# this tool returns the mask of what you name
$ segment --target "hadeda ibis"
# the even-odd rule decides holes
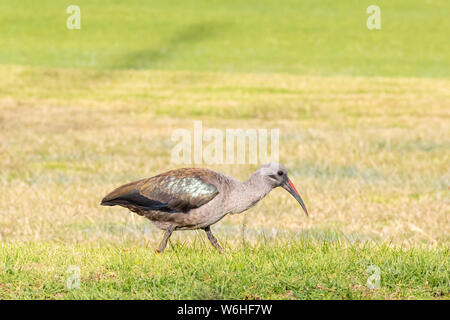
[[[108,206],[119,205],[149,219],[159,228],[165,231],[164,237],[157,252],[163,252],[173,231],[178,230],[184,230],[203,229],[214,247],[223,252],[222,248],[212,233],[210,226],[221,220],[225,215],[239,213],[245,211],[253,206],[273,189],[280,186],[289,192],[300,204],[307,216],[308,214],[305,204],[288,176],[286,168],[282,165],[277,163],[269,163],[263,165],[244,182],[240,182],[222,173],[207,169],[199,168],[183,168],[170,171],[148,178],[126,184],[116,189],[103,198],[101,205]]]

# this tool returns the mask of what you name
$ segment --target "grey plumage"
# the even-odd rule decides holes
[[[154,223],[157,227],[166,231],[164,238],[158,251],[163,251],[169,238],[173,231],[180,230],[203,229],[211,242],[218,250],[223,251],[210,230],[210,226],[222,219],[225,215],[243,212],[253,206],[274,188],[282,186],[296,198],[308,215],[305,205],[288,177],[286,168],[282,165],[277,163],[270,163],[261,166],[246,182],[240,182],[231,177],[212,170],[199,168],[186,168],[169,171],[153,177],[126,184],[116,189],[102,199],[101,204],[109,206],[119,205],[125,207],[138,214],[146,217]]]

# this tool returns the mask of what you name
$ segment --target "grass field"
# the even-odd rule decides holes
[[[319,1],[309,0],[304,1],[286,0],[281,3],[271,0],[230,1],[216,0],[209,1],[187,0],[166,1],[80,0],[43,0],[38,2],[31,0],[12,1],[2,0],[0,4],[0,48],[0,61],[6,63],[58,67],[108,69],[158,69],[239,72],[286,72],[298,74],[320,75],[403,76],[448,77],[450,48],[448,37],[450,8],[447,0],[400,0],[375,2],[370,0]],[[382,11],[382,24],[380,32],[366,29],[366,7],[377,3]],[[67,30],[65,9],[72,4],[79,5],[82,17],[80,30]]]
[[[450,240],[449,175],[450,125],[450,50],[447,39],[449,5],[444,1],[396,1],[380,5],[382,12],[382,30],[371,32],[365,26],[367,4],[349,0],[339,7],[333,2],[290,2],[281,7],[274,0],[244,4],[232,1],[180,2],[169,6],[166,2],[78,1],[82,11],[82,30],[65,29],[67,1],[43,1],[39,12],[32,1],[0,2],[0,121],[0,298],[191,299],[225,298],[248,299],[450,299]],[[308,207],[311,217],[306,218],[297,203],[283,190],[276,190],[247,213],[227,217],[211,228],[227,250],[226,255],[217,254],[200,231],[176,232],[163,256],[155,255],[153,249],[163,236],[150,222],[121,208],[101,208],[98,203],[105,194],[121,184],[180,166],[170,162],[173,130],[180,128],[193,129],[193,120],[202,120],[204,128],[280,128],[280,162],[285,164]],[[256,169],[256,165],[210,165],[243,181]],[[80,289],[67,289],[68,266],[80,267]],[[368,289],[369,266],[380,268],[380,289]]]
[[[448,299],[448,248],[439,248],[432,251],[421,249],[401,249],[383,245],[372,246],[366,245],[358,246],[327,242],[318,243],[306,241],[302,242],[280,242],[276,245],[249,247],[229,251],[224,255],[212,252],[208,244],[185,247],[177,245],[162,256],[149,253],[149,248],[132,245],[103,245],[98,243],[73,247],[52,243],[4,245],[0,253],[3,271],[0,275],[2,298],[39,299],[277,299],[395,299],[403,298],[430,299]],[[71,274],[71,266],[79,266],[81,276],[80,289],[67,290],[66,283]],[[381,269],[380,289],[369,289],[366,285],[368,277],[372,274],[369,268],[375,265]]]

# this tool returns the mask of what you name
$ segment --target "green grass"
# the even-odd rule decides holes
[[[448,298],[449,255],[448,160],[449,140],[447,79],[375,79],[343,77],[336,78],[277,75],[158,71],[96,71],[2,66],[0,82],[0,189],[0,251],[6,270],[0,273],[0,292],[4,298],[267,298],[337,298],[341,299],[374,298]],[[244,214],[227,217],[212,227],[220,242],[230,248],[229,260],[218,255],[209,246],[199,251],[193,249],[198,238],[191,232],[178,232],[172,236],[173,244],[161,258],[152,251],[162,236],[148,221],[121,208],[100,208],[99,201],[107,192],[124,183],[171,169],[178,166],[170,162],[171,134],[176,127],[192,130],[193,120],[203,120],[205,128],[280,128],[280,158],[307,203],[310,214],[308,220],[285,190],[275,190],[259,204]],[[68,262],[80,266],[83,274],[80,291],[64,290]],[[365,287],[367,266],[378,265],[384,273],[380,290],[371,291]],[[379,245],[373,249],[301,242],[320,239],[364,241]],[[256,167],[247,165],[209,165],[244,181]],[[269,246],[246,251],[240,244],[261,245],[258,235],[261,231],[272,237]],[[284,244],[280,235],[297,235],[293,247]],[[402,250],[386,246],[389,241],[409,249]],[[230,265],[241,265],[242,272],[234,271]]]
[[[371,245],[305,241],[279,243],[275,245],[249,246],[229,251],[223,256],[202,245],[191,247],[174,246],[163,255],[155,255],[151,248],[136,246],[115,246],[98,244],[68,246],[51,243],[2,244],[0,252],[0,298],[39,299],[325,299],[450,299],[449,272],[450,264],[448,248],[440,247],[432,249],[418,248],[404,249],[387,245]],[[380,267],[380,288],[369,289],[366,284],[371,275],[370,266]],[[79,267],[81,279],[80,287],[69,289],[66,285],[67,279],[74,275],[69,266]]]
[[[51,67],[93,68],[100,69],[161,69],[240,72],[277,72],[316,75],[403,76],[414,77],[448,77],[450,70],[450,45],[448,39],[450,5],[447,0],[427,2],[422,0],[402,0],[377,2],[381,9],[382,30],[371,31],[366,28],[366,8],[375,2],[369,0],[321,1],[282,1],[264,0],[242,1],[143,1],[100,1],[80,0],[76,2],[81,8],[82,25],[80,30],[67,30],[66,25],[66,7],[74,2],[66,0],[20,1],[1,0],[0,5],[0,64],[37,65]]]

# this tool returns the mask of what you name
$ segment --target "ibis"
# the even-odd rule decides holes
[[[285,166],[278,163],[268,163],[259,167],[244,183],[222,173],[203,168],[184,168],[168,171],[155,176],[126,184],[117,188],[103,198],[101,202],[102,206],[121,206],[149,219],[160,229],[166,231],[157,252],[163,252],[172,233],[177,230],[186,230],[203,229],[212,245],[222,253],[222,248],[212,232],[210,226],[216,223],[228,214],[234,214],[246,211],[267,195],[274,188],[281,187],[288,191],[299,203],[308,216],[308,211],[300,195],[289,178]]]

